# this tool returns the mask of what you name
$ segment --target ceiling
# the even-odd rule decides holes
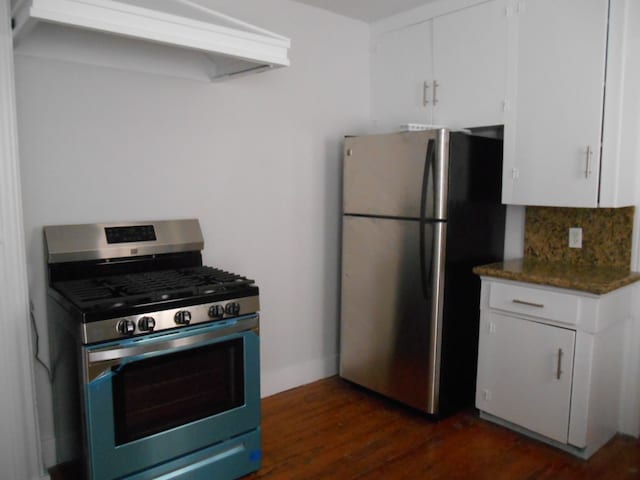
[[[295,0],[295,1],[327,10],[345,16],[371,23],[398,13],[406,11],[433,1],[435,0]]]

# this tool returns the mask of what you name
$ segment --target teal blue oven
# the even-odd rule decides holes
[[[97,480],[127,479],[132,480],[162,479],[191,480],[234,479],[256,470],[261,463],[260,400],[258,315],[247,315],[228,320],[147,335],[143,337],[83,346],[81,352],[83,384],[82,401],[88,479]]]

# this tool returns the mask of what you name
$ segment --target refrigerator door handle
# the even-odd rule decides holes
[[[420,214],[419,237],[420,246],[419,250],[422,291],[425,299],[427,299],[429,295],[428,280],[431,276],[432,272],[432,260],[429,264],[429,268],[427,268],[425,245],[426,236],[425,227],[425,221],[427,218],[427,197],[431,189],[431,194],[435,194],[434,167],[435,159],[435,139],[429,139],[427,146],[427,151],[425,161],[422,185]],[[429,184],[430,180],[434,184],[430,190]]]
[[[419,227],[419,254],[421,283],[423,298],[428,299],[427,276],[428,275],[426,266],[425,251],[425,224],[421,220]]]
[[[430,267],[430,299],[431,319],[429,327],[428,377],[429,385],[428,411],[433,414],[439,410],[440,364],[442,345],[442,324],[444,300],[444,281],[446,233],[447,227],[446,222],[434,222],[433,228],[432,253]]]
[[[442,129],[437,131],[437,139],[435,142],[434,157],[432,162],[433,186],[433,218],[445,221],[447,217],[449,162],[449,131]]]

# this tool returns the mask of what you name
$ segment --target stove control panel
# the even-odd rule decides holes
[[[260,310],[258,295],[250,297],[246,297],[173,309],[149,312],[143,314],[97,321],[81,324],[81,332],[82,342],[86,344],[99,342],[121,338],[149,334],[162,331],[218,321],[230,320],[241,315],[256,313]]]

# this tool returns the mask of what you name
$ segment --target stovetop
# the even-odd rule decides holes
[[[117,275],[113,275],[54,282],[51,287],[84,314],[115,312],[127,307],[136,307],[144,305],[155,305],[173,301],[189,301],[195,303],[235,297],[239,298],[255,293],[254,281],[246,277],[208,266],[200,266],[188,268],[154,271]]]

